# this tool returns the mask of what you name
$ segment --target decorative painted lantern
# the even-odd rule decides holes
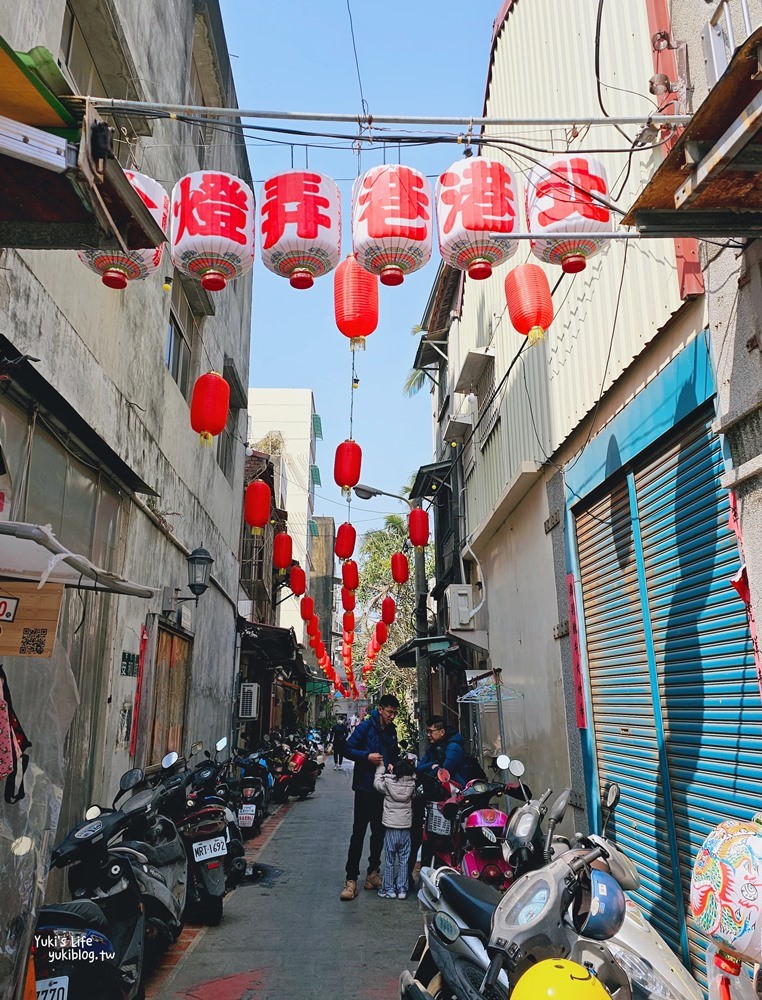
[[[342,566],[342,581],[345,588],[350,591],[355,591],[359,585],[359,573],[357,563],[353,560],[349,559],[344,562]]]
[[[308,596],[303,596],[300,602],[300,616],[304,622],[308,622],[314,613],[314,601],[312,597]]]
[[[197,378],[192,392],[190,412],[190,420],[192,429],[199,434],[201,444],[210,448],[214,436],[219,435],[226,425],[229,409],[230,386],[219,372],[211,371]]]
[[[352,194],[352,231],[353,251],[359,265],[369,272],[380,276],[381,284],[398,285],[402,283],[405,275],[416,271],[428,262],[432,253],[433,199],[431,186],[424,175],[412,168],[399,165],[381,165],[368,170],[355,181]]]
[[[292,537],[286,532],[280,532],[275,534],[273,541],[273,564],[281,573],[285,573],[286,569],[290,568],[292,561]]]
[[[406,583],[409,578],[409,565],[407,557],[402,553],[398,552],[391,555],[391,567],[392,577],[395,583],[402,585]]]
[[[306,588],[306,574],[304,569],[297,565],[291,567],[289,579],[289,586],[294,596],[300,596],[304,595]]]
[[[408,528],[411,544],[418,549],[422,549],[427,545],[429,537],[429,524],[428,513],[421,508],[413,508],[410,512],[408,518]]]
[[[334,465],[334,478],[336,483],[341,489],[343,494],[348,495],[353,487],[359,482],[361,469],[362,453],[360,446],[352,439],[347,439],[337,446]]]
[[[352,351],[365,348],[365,338],[371,335],[377,327],[379,316],[379,300],[378,277],[361,267],[354,256],[350,255],[338,265],[334,278],[334,299],[335,321],[340,333],[349,338]]]
[[[252,528],[252,534],[261,535],[263,529],[269,521],[271,502],[271,491],[269,485],[261,480],[254,480],[246,487],[244,509],[244,517],[246,524]]]
[[[539,265],[527,263],[520,265],[508,272],[505,279],[505,293],[509,316],[512,324],[518,332],[527,337],[530,347],[543,338],[554,317],[554,311],[550,286],[546,273]]]
[[[336,535],[334,550],[338,559],[345,560],[351,558],[354,551],[356,540],[356,530],[352,524],[348,522],[343,522],[338,529]]]
[[[342,619],[343,631],[348,632],[353,632],[355,628],[355,617],[353,612],[345,612]]]
[[[291,170],[271,177],[263,184],[260,214],[260,231],[262,258],[266,267],[275,273],[288,278],[292,287],[299,289],[311,288],[315,278],[332,271],[339,263],[341,251],[341,198],[338,186],[331,178],[309,170]]]
[[[380,646],[384,645],[388,638],[388,629],[386,625],[382,620],[376,623],[375,632],[375,637],[378,644]]]
[[[87,266],[100,275],[104,285],[113,289],[121,290],[125,288],[129,281],[144,279],[160,268],[166,243],[162,242],[158,247],[131,251],[94,249],[78,251],[78,257]],[[126,176],[156,222],[165,234],[168,228],[170,201],[168,193],[157,181],[145,175],[132,171],[125,171]]]
[[[205,291],[214,292],[224,289],[228,280],[241,276],[252,268],[254,258],[255,203],[252,191],[244,181],[230,174],[218,171],[198,171],[181,177],[172,191],[170,251],[173,263],[180,271],[200,281]]]
[[[541,261],[562,266],[563,272],[574,273],[584,270],[587,260],[606,246],[606,240],[596,240],[594,234],[610,229],[610,210],[592,195],[608,196],[607,176],[603,165],[596,158],[583,154],[557,155],[531,168],[527,179],[525,191],[527,224],[529,231],[547,233],[549,238],[530,241],[533,254]]]
[[[382,601],[381,608],[381,619],[387,626],[391,626],[395,620],[396,610],[396,603],[392,597],[388,596]]]
[[[477,156],[459,160],[440,176],[437,187],[437,215],[440,252],[446,263],[455,268],[466,271],[470,278],[480,280],[490,276],[494,267],[505,262],[518,248],[518,240],[497,239],[498,236],[506,237],[517,230],[518,195],[514,176],[508,167],[498,161]]]
[[[354,611],[356,601],[354,593],[343,586],[341,589],[341,600],[343,609],[347,612]]]

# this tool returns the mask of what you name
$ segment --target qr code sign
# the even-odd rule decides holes
[[[44,655],[48,632],[48,628],[29,628],[25,627],[23,630],[21,643],[19,649],[19,655]]]

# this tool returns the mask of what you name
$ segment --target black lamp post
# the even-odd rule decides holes
[[[211,567],[214,561],[209,552],[204,547],[198,547],[191,552],[187,559],[188,569],[188,588],[195,597],[189,598],[177,598],[177,603],[190,600],[198,601],[199,597],[208,589]]]

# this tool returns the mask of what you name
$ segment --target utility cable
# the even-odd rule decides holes
[[[363,114],[367,120],[369,117],[369,111],[367,103],[364,97],[361,75],[356,43],[350,0],[347,0],[347,9],[348,13],[351,37],[357,74],[360,97]]]

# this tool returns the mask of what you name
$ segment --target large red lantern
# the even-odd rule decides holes
[[[344,560],[349,559],[352,555],[354,551],[356,540],[356,530],[352,524],[348,522],[343,522],[338,529],[336,535],[334,550],[337,558]]]
[[[289,586],[294,596],[301,596],[305,593],[306,587],[306,574],[304,569],[297,565],[291,567],[289,579]]]
[[[334,465],[334,478],[336,483],[341,489],[343,494],[349,494],[352,487],[359,482],[361,469],[362,453],[360,446],[352,439],[348,439],[337,446]]]
[[[220,171],[198,171],[180,178],[172,191],[170,251],[173,263],[179,270],[200,281],[206,292],[219,291],[225,288],[227,281],[242,275],[252,268],[254,258],[255,203],[252,191],[240,178]]]
[[[425,265],[432,255],[433,198],[430,184],[424,175],[409,167],[398,165],[379,165],[366,172],[355,181],[352,194],[352,231],[353,251],[360,266],[372,273],[380,276],[381,283],[388,285],[400,285],[406,275]]]
[[[312,597],[308,596],[304,596],[301,600],[300,605],[300,616],[304,622],[308,622],[314,613],[314,601]]]
[[[505,279],[505,292],[510,320],[516,331],[527,337],[530,346],[544,338],[544,334],[553,320],[554,312],[550,286],[546,273],[539,265],[527,263],[522,264],[508,272]]]
[[[349,612],[354,611],[356,601],[354,593],[343,586],[341,589],[341,600],[344,611]]]
[[[342,623],[344,632],[353,632],[355,628],[355,618],[354,613],[350,611],[343,614],[343,618]]]
[[[543,262],[559,265],[565,273],[577,273],[585,268],[587,260],[606,246],[608,241],[595,238],[595,232],[605,232],[610,226],[610,211],[596,196],[606,199],[608,195],[606,171],[600,161],[586,154],[570,153],[555,156],[532,167],[527,178],[525,193],[527,224],[530,232],[546,232],[549,238],[530,240],[531,252]]]
[[[244,516],[246,524],[250,526],[253,534],[261,534],[263,528],[269,523],[271,503],[271,491],[269,485],[261,480],[253,480],[246,488],[244,508]]]
[[[316,636],[320,633],[319,624],[319,620],[317,615],[313,614],[307,623],[306,630],[308,636]]]
[[[273,564],[282,573],[291,566],[293,546],[291,536],[286,532],[279,532],[274,536],[273,543]]]
[[[289,279],[291,286],[298,289],[307,289],[313,285],[314,279],[333,270],[339,262],[341,249],[341,199],[338,186],[331,178],[313,171],[291,170],[271,177],[263,184],[260,217],[261,250],[263,262],[268,269]]]
[[[409,578],[409,565],[407,557],[402,553],[398,552],[391,555],[391,567],[392,577],[395,583],[402,585],[406,583]]]
[[[359,573],[357,563],[353,560],[349,559],[344,562],[342,566],[342,581],[345,588],[350,591],[355,591],[359,585]]]
[[[469,277],[478,280],[488,278],[492,273],[493,267],[505,262],[518,249],[518,241],[503,238],[516,231],[518,198],[515,178],[507,166],[498,161],[478,156],[459,160],[440,176],[437,188],[437,211],[440,251],[445,262],[458,269],[467,271]]]
[[[98,249],[78,251],[78,256],[81,261],[101,276],[103,284],[113,289],[123,290],[130,281],[144,279],[157,270],[161,264],[165,246],[163,241],[158,247],[124,252],[120,249]],[[133,171],[124,171],[125,175],[161,229],[166,233],[168,225],[170,200],[168,194],[158,182],[147,176]]]
[[[350,254],[337,268],[334,277],[334,303],[336,324],[340,332],[346,337],[350,338],[350,346],[353,351],[365,347],[365,338],[374,332],[378,325],[379,305],[378,277],[359,266],[354,256]]]
[[[388,626],[392,625],[395,619],[396,611],[396,604],[393,598],[388,596],[382,601],[381,608],[381,613],[382,621]]]
[[[190,411],[191,428],[198,433],[202,446],[211,446],[213,438],[224,430],[228,418],[230,391],[229,383],[218,373],[212,370],[197,379],[193,388]]]
[[[320,638],[314,647],[317,660],[321,660],[324,659],[326,655],[326,648],[324,642]]]
[[[408,528],[411,544],[418,549],[422,549],[427,545],[429,538],[429,524],[428,513],[421,508],[413,508],[410,512],[408,518]]]
[[[375,632],[376,643],[380,646],[385,644],[388,638],[388,629],[386,625],[382,620],[376,623]]]

